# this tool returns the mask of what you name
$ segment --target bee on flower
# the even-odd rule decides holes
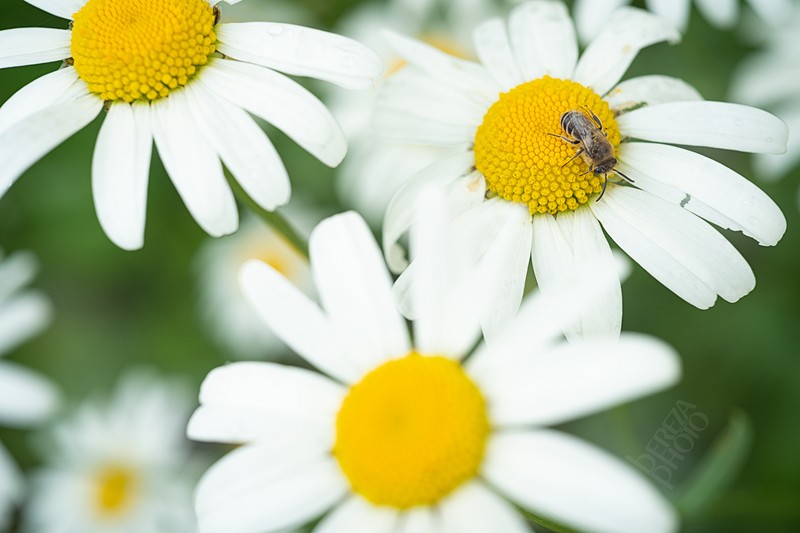
[[[375,128],[388,138],[416,144],[467,148],[432,165],[411,178],[392,200],[384,222],[384,248],[390,267],[398,273],[408,266],[398,241],[408,230],[418,191],[424,184],[435,183],[448,187],[455,231],[450,246],[460,250],[460,259],[483,273],[479,278],[493,296],[481,318],[485,334],[493,336],[519,308],[530,263],[542,292],[547,292],[577,265],[594,257],[609,257],[612,252],[603,230],[636,262],[682,299],[703,310],[713,306],[719,296],[734,303],[755,288],[755,275],[741,254],[710,224],[741,232],[765,246],[775,245],[785,233],[786,221],[776,203],[744,177],[712,159],[668,143],[762,153],[784,153],[788,131],[783,121],[765,111],[736,104],[704,101],[695,89],[678,79],[656,75],[620,80],[640,49],[662,41],[676,42],[680,35],[664,21],[638,8],[620,8],[579,58],[574,27],[563,3],[536,1],[523,3],[512,11],[508,20],[492,19],[476,28],[474,38],[480,64],[455,58],[418,41],[392,33],[387,37],[410,66],[385,83],[377,104]],[[592,279],[612,278],[607,296],[590,309],[568,336],[618,335],[622,323],[621,287],[614,271],[593,272]],[[562,117],[576,110],[615,150],[607,165],[598,165],[564,126]],[[407,292],[414,283],[413,265],[398,279],[397,292]]]
[[[218,0],[30,0],[30,4],[69,21],[69,29],[21,28],[0,31],[0,68],[63,61],[63,67],[28,84],[0,107],[0,193],[4,193],[20,175],[44,155],[107,110],[94,151],[92,166],[92,189],[99,222],[111,240],[125,250],[143,246],[148,179],[153,141],[170,179],[197,223],[213,237],[231,233],[238,228],[237,205],[223,171],[223,163],[244,191],[261,207],[270,211],[289,202],[290,182],[281,158],[251,114],[275,126],[326,165],[337,166],[346,154],[346,138],[325,106],[307,90],[281,73],[317,78],[352,89],[368,89],[383,70],[379,58],[364,45],[337,35],[296,25],[263,22],[225,23]]]

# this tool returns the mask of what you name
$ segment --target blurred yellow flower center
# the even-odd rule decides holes
[[[153,100],[167,96],[173,90],[186,85],[215,50],[216,36],[214,30],[215,12],[206,0],[89,0],[75,15],[72,29],[71,52],[75,67],[79,75],[87,84],[90,91],[106,101],[132,101],[140,99]]]
[[[128,468],[116,466],[108,466],[97,473],[95,479],[95,502],[97,511],[102,515],[113,515],[118,514],[125,510],[132,502],[137,478],[135,472]]]
[[[489,429],[485,401],[480,391],[465,373],[459,363],[440,356],[423,356],[413,352],[406,357],[386,363],[371,372],[351,388],[338,413],[334,454],[354,491],[373,503],[402,509],[434,504],[477,474],[482,460]]]
[[[418,35],[416,38],[435,48],[451,56],[463,59],[473,59],[463,46],[449,36],[436,34],[429,34],[425,35]],[[395,74],[407,66],[408,64],[403,58],[397,57],[389,63],[386,73],[387,78]]]
[[[501,95],[488,111],[476,133],[474,148],[476,167],[485,177],[488,189],[506,200],[526,204],[532,214],[543,213],[555,214],[567,210],[574,210],[586,203],[591,195],[601,192],[605,177],[589,172],[589,163],[584,156],[572,159],[582,146],[571,144],[553,134],[576,140],[563,130],[560,122],[563,114],[572,110],[593,112],[600,120],[608,139],[616,151],[620,141],[619,129],[607,103],[590,89],[570,80],[545,77],[522,84]]]

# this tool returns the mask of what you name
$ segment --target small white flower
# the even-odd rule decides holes
[[[528,2],[514,9],[507,23],[493,18],[475,30],[475,44],[482,64],[457,59],[411,39],[390,34],[391,42],[411,66],[386,83],[378,103],[376,128],[391,139],[441,146],[470,145],[468,150],[432,165],[412,178],[395,196],[384,219],[384,248],[392,270],[400,271],[406,264],[397,241],[407,231],[420,184],[435,182],[450,187],[456,229],[451,246],[461,249],[461,258],[484,272],[482,278],[495,296],[481,318],[486,335],[492,335],[513,316],[521,300],[530,261],[541,290],[548,291],[555,280],[592,256],[608,256],[612,253],[602,229],[641,266],[681,298],[702,310],[711,307],[719,296],[733,303],[754,289],[755,276],[743,257],[708,221],[725,228],[741,231],[764,245],[775,245],[784,233],[787,222],[773,200],[744,177],[701,154],[662,143],[712,147],[750,152],[781,153],[786,149],[786,124],[765,111],[735,104],[702,101],[697,91],[682,81],[664,76],[645,76],[618,82],[640,49],[660,41],[679,39],[676,32],[655,16],[634,8],[620,8],[580,58],[571,20],[561,2]],[[613,170],[604,170],[581,157],[582,147],[563,127],[561,119],[570,110],[581,114],[590,128],[614,147]],[[589,311],[571,336],[619,334],[622,317],[621,289],[617,280],[605,299]],[[399,290],[413,284],[413,269],[403,274]],[[615,277],[614,272],[595,272],[594,278]],[[622,171],[634,184],[614,175]]]
[[[408,177],[437,160],[453,153],[454,149],[426,146],[400,145],[376,139],[371,127],[374,98],[377,94],[377,88],[369,94],[332,89],[326,100],[347,136],[350,150],[337,175],[337,190],[343,203],[356,209],[373,225],[378,226],[393,195]],[[385,77],[390,77],[403,68],[403,61],[386,44],[381,31],[386,28],[416,36],[441,49],[465,57],[474,57],[469,36],[473,27],[496,12],[495,2],[488,0],[450,0],[446,2],[431,0],[412,2],[405,0],[391,0],[385,3],[366,2],[347,13],[338,26],[337,31],[364,43],[379,53],[386,68]]]
[[[575,19],[579,36],[582,42],[588,42],[596,36],[610,19],[611,14],[618,8],[631,3],[631,0],[575,0]],[[708,21],[719,28],[731,28],[739,20],[740,0],[696,0],[694,3]],[[683,32],[687,27],[693,2],[690,0],[644,0],[647,8]],[[747,0],[749,5],[765,23],[773,27],[781,26],[792,9],[792,0]]]
[[[5,355],[20,344],[40,332],[49,323],[52,311],[50,301],[37,291],[24,289],[33,278],[38,268],[35,258],[30,253],[18,252],[4,259],[0,251],[0,356]],[[54,411],[58,403],[58,393],[50,381],[18,364],[0,360],[0,422],[3,426],[26,427],[42,421]],[[5,449],[0,442],[0,530],[4,530],[12,505],[19,502],[23,492],[23,483],[21,475]]]
[[[307,294],[311,295],[312,285],[307,259],[282,236],[262,222],[254,218],[248,218],[236,234],[226,237],[209,241],[200,251],[196,261],[201,312],[209,328],[221,345],[227,350],[222,356],[230,355],[243,359],[277,358],[287,349],[282,341],[265,327],[245,298],[238,284],[238,273],[244,263],[252,259],[257,259],[269,264]],[[309,228],[303,232],[307,234],[319,218],[312,211],[298,207],[292,210],[286,209],[282,210],[298,229]]]
[[[56,531],[67,533],[186,533],[196,530],[191,505],[191,479],[187,478],[188,445],[182,433],[191,404],[185,387],[178,383],[160,379],[146,371],[138,370],[125,373],[111,398],[89,400],[80,405],[71,418],[58,423],[49,434],[48,444],[43,446],[47,465],[33,475],[31,495],[24,517],[25,528],[33,532]]]
[[[800,60],[800,6],[795,6],[792,16],[787,18],[787,24],[780,29],[769,32],[764,50],[750,56],[740,66],[734,77],[731,90],[731,99],[750,105],[760,106],[772,111],[786,122],[790,131],[787,153],[782,155],[769,155],[757,154],[754,159],[756,173],[768,179],[776,179],[785,175],[800,162]]]
[[[295,527],[325,515],[315,533],[389,532],[506,533],[530,531],[511,502],[578,529],[605,532],[675,531],[676,513],[637,471],[606,453],[565,433],[544,428],[653,392],[676,382],[680,373],[678,358],[668,346],[642,335],[623,335],[619,341],[599,340],[575,346],[559,342],[561,325],[575,319],[575,301],[535,296],[496,344],[481,345],[465,360],[480,334],[468,293],[447,274],[444,222],[435,211],[432,218],[441,221],[412,236],[412,242],[427,268],[421,268],[413,340],[394,303],[390,276],[365,221],[352,212],[324,220],[310,236],[311,269],[323,307],[317,306],[272,268],[256,261],[246,264],[241,275],[242,287],[266,324],[299,354],[325,374],[271,363],[233,363],[210,372],[200,391],[201,406],[190,420],[188,434],[196,440],[243,444],[206,472],[195,495],[201,533],[253,533]],[[598,293],[581,285],[566,290],[578,300],[596,298]]]
[[[217,0],[28,0],[32,4],[71,22],[70,29],[23,28],[0,31],[0,68],[65,60],[65,67],[40,78],[20,90],[0,108],[0,193],[4,193],[23,172],[57,145],[95,119],[104,107],[109,109],[98,138],[93,159],[92,184],[98,219],[111,240],[124,249],[137,249],[143,245],[148,178],[153,140],[174,186],[198,224],[213,237],[231,233],[238,227],[237,205],[223,172],[223,162],[245,191],[263,208],[272,210],[290,200],[290,185],[286,169],[271,142],[249,113],[276,126],[326,165],[338,166],[346,152],[346,139],[326,107],[304,87],[275,71],[317,78],[349,88],[368,89],[383,70],[379,58],[364,46],[341,36],[300,26],[260,22],[218,24]]]

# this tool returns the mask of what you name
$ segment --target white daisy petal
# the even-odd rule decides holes
[[[210,235],[217,237],[234,232],[238,226],[238,210],[232,193],[223,173],[220,161],[213,147],[202,134],[193,116],[185,91],[176,91],[151,106],[154,139],[161,159],[175,187],[195,220]]]
[[[395,533],[437,533],[441,531],[440,519],[431,507],[425,507],[417,506],[404,511],[400,516],[398,525],[395,530]]]
[[[478,266],[479,277],[486,281],[486,293],[482,297],[484,311],[480,320],[484,336],[491,342],[515,317],[523,297],[526,275],[528,269],[532,238],[531,216],[526,206],[503,201],[502,206],[503,216],[497,221],[500,225],[497,235],[482,257]]]
[[[0,362],[0,389],[3,393],[0,397],[0,421],[3,425],[18,426],[24,426],[42,421],[53,413],[58,403],[59,395],[51,382],[42,376],[15,363],[5,362]]]
[[[786,220],[779,207],[760,189],[744,177],[714,160],[687,150],[667,145],[631,142],[620,145],[620,157],[622,170],[636,179],[636,185],[641,188],[728,229],[738,230],[755,239],[762,245],[773,246],[781,239],[786,229]]]
[[[0,529],[10,529],[10,521],[12,517],[12,509],[14,505],[22,500],[24,495],[25,485],[24,478],[3,444],[0,441]]]
[[[352,211],[326,219],[319,224],[311,234],[309,245],[312,273],[323,307],[344,349],[360,371],[367,372],[387,360],[406,355],[410,349],[407,326],[397,310],[391,289],[391,280],[378,247],[368,227],[362,218]]]
[[[574,213],[561,213],[557,218],[549,215],[533,216],[533,244],[531,258],[537,282],[543,293],[559,294],[565,284],[577,284],[585,274],[579,267],[593,261],[611,262],[612,257],[610,248],[597,222],[588,210],[580,209]],[[606,287],[603,297],[598,299],[582,313],[579,320],[574,323],[566,323],[564,332],[569,340],[574,341],[588,336],[615,337],[620,334],[622,315],[622,301],[620,281],[617,272],[609,270],[591,272],[592,279]]]
[[[621,115],[617,120],[621,134],[628,137],[645,140],[686,145],[703,146],[748,152],[781,154],[785,152],[787,143],[788,129],[780,119],[765,111],[753,107],[721,102],[674,102],[649,106]]]
[[[570,340],[585,338],[618,337],[621,329],[622,313],[622,297],[619,273],[610,269],[594,272],[592,276],[595,282],[608,288],[589,310],[581,316],[580,322],[573,328],[568,328],[565,332]],[[612,264],[613,260],[611,249],[596,218],[586,208],[572,212],[559,214],[556,220],[570,248],[572,263],[567,271],[574,271],[581,265],[587,265],[596,262]],[[540,288],[545,291],[545,286],[538,276]],[[565,273],[562,267],[561,274]]]
[[[600,35],[592,41],[579,60],[573,77],[574,81],[591,88],[597,93],[602,95],[615,86],[624,74],[639,51],[643,48],[662,41],[677,42],[681,36],[667,23],[661,19],[639,9],[625,7],[614,12]]]
[[[472,90],[494,100],[499,92],[499,87],[494,80],[481,65],[454,57],[420,41],[386,30],[385,38],[394,51],[410,64],[424,71],[429,75],[452,88],[468,87]]]
[[[484,533],[490,531],[501,531],[505,533],[529,533],[530,529],[518,511],[504,499],[500,497],[479,483],[474,481],[466,484],[445,500],[440,506],[441,522],[442,533]]]
[[[291,192],[291,188],[288,174],[278,153],[264,132],[247,112],[223,99],[216,98],[200,84],[187,86],[186,91],[195,118],[209,142],[213,145],[223,162],[245,191],[259,206],[271,211],[289,202]]]
[[[397,244],[399,240],[411,227],[419,194],[426,186],[445,186],[468,174],[474,167],[474,154],[470,151],[447,158],[424,169],[414,176],[408,179],[395,195],[387,209],[383,225],[383,248],[387,265],[394,272],[399,272],[405,269],[408,264],[402,247]]]
[[[606,295],[609,289],[605,283],[610,279],[604,277],[596,278],[596,271],[616,272],[618,278],[627,277],[628,262],[615,256],[611,262],[607,262],[598,257],[586,264],[575,263],[574,270],[555,279],[551,290],[537,292],[524,302],[516,318],[494,342],[481,344],[465,364],[471,375],[490,374],[505,366],[525,363],[538,354],[543,355],[561,340],[562,332],[574,324]],[[536,324],[536,328],[531,329],[530,324]]]
[[[353,495],[337,507],[321,521],[319,525],[314,528],[313,533],[355,533],[359,532],[380,533],[396,533],[396,525],[398,521],[399,512],[387,506],[376,506],[357,495]]]
[[[497,81],[503,91],[507,91],[525,81],[516,63],[510,44],[504,21],[499,18],[493,18],[479,25],[473,32],[473,40],[479,60]]]
[[[629,79],[622,82],[609,92],[605,99],[611,109],[624,111],[628,108],[642,104],[652,105],[680,101],[698,101],[703,99],[697,90],[682,80],[668,76],[654,75],[649,75]]]
[[[252,260],[246,263],[240,271],[240,284],[243,292],[257,314],[281,339],[297,353],[316,367],[339,380],[350,383],[360,376],[342,352],[342,348],[328,320],[316,304],[309,299],[302,291],[271,267],[259,261]]]
[[[408,289],[413,300],[414,320],[414,345],[416,350],[424,354],[435,354],[459,358],[464,356],[474,344],[480,332],[477,320],[473,315],[468,291],[454,279],[454,266],[448,250],[448,237],[447,232],[448,216],[444,191],[437,189],[431,189],[424,192],[420,199],[410,238],[415,267],[418,272],[414,282]]]
[[[26,291],[26,292],[5,300],[0,308],[0,330],[3,334],[0,338],[0,355],[7,353],[43,330],[49,324],[52,314],[52,305],[46,297],[34,291]]]
[[[737,0],[696,0],[698,10],[714,25],[721,28],[728,29],[734,26],[739,17],[739,6]],[[661,3],[665,3],[669,0],[660,0]]]
[[[331,167],[337,166],[345,156],[347,148],[346,141],[340,128],[326,107],[312,94],[297,83],[278,73],[252,64],[221,59],[210,61],[197,81],[209,87],[221,96],[277,127],[320,161]]]
[[[787,19],[791,17],[793,6],[792,0],[749,0],[748,3],[753,10],[765,21],[771,26],[777,27],[784,23]]]
[[[468,92],[454,91],[448,87],[431,83],[428,76],[421,75],[417,69],[408,67],[393,76],[382,88],[376,100],[373,121],[373,128],[384,140],[409,144],[427,144],[439,146],[465,145],[471,143],[490,103],[482,101],[475,101]]]
[[[100,112],[103,106],[102,100],[93,96],[87,96],[56,104],[27,117],[10,128],[0,133],[0,161],[4,161],[0,171],[0,197],[4,194],[17,178],[36,162],[58,145],[91,122]]]
[[[597,36],[603,28],[603,25],[609,20],[611,13],[621,6],[629,4],[631,0],[576,0],[574,8],[576,28],[582,44],[589,42]]]
[[[800,131],[800,100],[797,104],[783,108],[777,111],[789,128],[790,132],[795,132],[790,135],[788,142],[787,153],[782,155],[763,155],[759,154],[755,156],[754,167],[757,175],[762,176],[766,179],[776,179],[783,176],[796,166],[800,158],[800,134],[796,133]]]
[[[331,446],[334,438],[335,418],[347,390],[320,374],[303,369],[262,362],[239,362],[220,367],[210,372],[201,387],[200,396],[201,409],[196,412],[189,424],[188,435],[195,440],[222,442],[238,442],[265,441],[271,444],[293,442],[319,443],[322,447]],[[227,419],[227,415],[233,415],[232,419]]]
[[[96,211],[100,223],[108,237],[119,247],[128,250],[134,250],[142,247],[144,239],[148,182],[153,141],[149,103],[136,103],[132,105],[124,102],[111,106],[99,133],[92,162],[92,187]]]
[[[0,301],[4,303],[0,308],[0,314],[7,302],[14,293],[21,290],[29,284],[35,277],[39,269],[39,262],[33,253],[25,251],[16,252],[4,258],[0,249]],[[4,332],[11,331],[11,327],[5,326],[0,331]],[[0,354],[5,350],[0,348]],[[8,316],[13,317],[15,313]]]
[[[295,25],[264,22],[248,22],[246,23],[220,24],[216,27],[220,52],[233,58],[261,65],[293,75],[306,76],[331,82],[349,89],[367,89],[373,86],[374,81],[383,74],[383,66],[381,60],[372,50],[352,39],[331,33]]]
[[[692,2],[689,0],[646,0],[646,4],[648,9],[663,19],[683,33],[686,29],[688,23]],[[731,3],[731,0],[723,0],[724,2]],[[712,1],[719,2],[717,0]]]
[[[646,192],[628,187],[614,187],[607,191],[603,201],[591,204],[591,208],[613,240],[630,256],[659,281],[683,299],[701,309],[711,307],[718,294],[730,302],[735,302],[750,292],[756,286],[752,270],[742,256],[728,241],[706,222],[685,210]]]
[[[62,60],[71,56],[71,32],[67,30],[44,28],[14,28],[0,31],[0,68],[4,68],[38,64]]]
[[[68,100],[70,96],[77,91],[71,90],[79,78],[74,67],[67,67],[47,74],[36,79],[12,95],[0,108],[0,133],[26,118],[61,101]]]
[[[680,377],[680,361],[674,350],[666,344],[651,337],[634,334],[625,334],[619,339],[594,339],[573,344],[562,344],[542,357],[530,358],[524,363],[505,367],[502,371],[485,376],[475,375],[480,387],[486,397],[492,423],[498,426],[534,425],[538,426],[559,424],[624,403],[673,385]]]
[[[42,10],[61,18],[71,20],[74,14],[78,12],[88,0],[24,0],[28,3]]]
[[[555,431],[540,430],[527,432],[499,434],[489,442],[483,473],[490,482],[518,504],[544,516],[580,530],[608,533],[635,533],[646,531],[653,533],[672,532],[677,530],[677,515],[664,498],[634,469],[603,451],[573,437]]]
[[[255,446],[246,446],[230,453],[209,469],[199,483],[196,494],[196,506],[200,533],[259,533],[298,526],[317,517],[343,497],[348,488],[335,459],[329,455],[318,454],[316,450],[306,453],[301,448],[276,456],[272,449]]]
[[[556,78],[569,78],[573,73],[578,55],[578,50],[574,27],[565,5],[559,2],[526,2],[521,4],[512,11],[509,18],[509,32],[514,54],[520,71],[525,79],[532,80],[547,75]]]

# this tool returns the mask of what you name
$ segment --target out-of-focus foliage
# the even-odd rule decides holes
[[[678,348],[684,362],[684,381],[674,390],[571,424],[570,428],[621,456],[639,456],[678,400],[691,403],[710,421],[674,472],[675,490],[663,488],[668,497],[679,498],[680,480],[691,479],[694,467],[727,425],[731,411],[741,409],[752,422],[753,439],[750,456],[728,490],[685,519],[684,530],[691,532],[800,531],[800,429],[796,423],[800,405],[800,227],[796,201],[800,167],[779,183],[760,182],[746,154],[715,151],[713,157],[757,182],[781,207],[789,221],[786,235],[776,248],[764,248],[737,233],[727,235],[753,266],[758,281],[755,291],[734,306],[723,302],[704,312],[690,307],[638,268],[626,283],[623,328],[659,336]],[[130,254],[115,247],[100,230],[92,204],[90,176],[91,156],[99,125],[99,119],[33,166],[0,201],[0,246],[9,251],[28,248],[38,255],[43,269],[35,285],[50,294],[57,313],[49,330],[10,356],[43,372],[60,385],[72,405],[94,390],[109,390],[124,368],[147,363],[167,374],[184,374],[196,388],[210,369],[232,358],[209,335],[200,317],[193,263],[198,248],[207,239],[185,209],[156,157],[153,162],[150,182],[146,244],[142,251]],[[719,31],[694,12],[683,42],[677,46],[659,45],[642,51],[627,76],[655,73],[677,76],[694,85],[709,100],[724,100],[734,68],[755,46],[737,31]],[[295,195],[324,212],[340,211],[334,191],[335,172],[324,167],[278,132],[271,133],[291,175]],[[33,26],[62,27],[63,22],[19,0],[3,1],[0,29]],[[294,6],[308,10],[322,27],[330,28],[357,0],[299,0]],[[54,69],[55,64],[0,70],[0,103],[32,79]],[[0,429],[0,438],[24,467],[34,467],[37,459],[30,450],[28,432]],[[271,0],[245,0],[263,4],[268,13]]]

